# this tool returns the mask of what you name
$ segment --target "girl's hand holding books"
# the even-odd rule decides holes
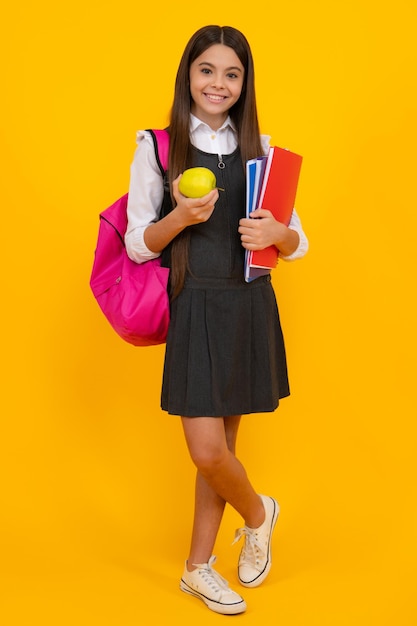
[[[250,214],[250,218],[242,218],[239,223],[239,232],[241,236],[241,240],[243,247],[249,250],[260,250],[275,244],[284,237],[287,227],[276,220],[269,210],[258,208]]]
[[[258,208],[250,214],[251,218],[242,218],[239,223],[239,227],[238,231],[241,236],[241,242],[243,247],[248,250],[262,250],[274,244],[282,254],[287,255],[291,254],[297,247],[299,237],[297,233],[275,219],[269,210]]]

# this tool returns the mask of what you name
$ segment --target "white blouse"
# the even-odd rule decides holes
[[[152,136],[146,131],[140,130],[137,134],[137,146],[131,167],[129,192],[127,212],[128,220],[125,242],[128,256],[138,264],[161,255],[148,249],[144,242],[144,232],[150,223],[158,221],[163,199],[163,189],[161,173],[156,161]],[[231,154],[237,147],[237,139],[235,129],[229,117],[218,131],[214,131],[207,125],[191,114],[190,119],[190,139],[192,144],[200,150],[208,153],[222,155]],[[296,250],[289,256],[280,256],[283,260],[292,261],[304,256],[308,249],[308,241],[301,224],[298,214],[294,208],[289,227],[299,234],[299,244]],[[264,154],[268,152],[270,137],[262,134],[261,139]]]

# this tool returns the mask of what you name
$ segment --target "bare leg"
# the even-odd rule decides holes
[[[222,497],[217,494],[207,482],[200,472],[197,470],[196,480],[194,522],[188,566],[190,572],[193,568],[193,564],[198,563],[206,563],[212,554],[216,538],[223,514],[226,502]],[[233,416],[224,419],[224,428],[227,446],[230,451],[234,454],[235,452],[236,442],[240,420],[240,416]]]
[[[194,523],[188,567],[191,571],[195,563],[206,563],[212,554],[215,541],[223,514],[225,503],[229,502],[242,516],[249,526],[256,527],[263,523],[265,513],[262,502],[252,487],[242,465],[235,456],[235,445],[240,420],[240,416],[221,418],[182,418],[185,435],[192,459],[197,467]]]

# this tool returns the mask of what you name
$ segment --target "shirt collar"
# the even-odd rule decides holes
[[[225,121],[222,125],[217,131],[213,131],[209,125],[202,121],[194,115],[190,113],[190,133],[192,133],[199,128],[203,130],[209,131],[211,133],[215,132],[217,133],[229,127],[236,133],[236,128],[229,115]]]

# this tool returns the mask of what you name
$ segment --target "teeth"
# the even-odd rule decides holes
[[[225,98],[222,96],[218,96],[214,95],[206,94],[208,98],[209,99],[217,101],[221,101]]]

